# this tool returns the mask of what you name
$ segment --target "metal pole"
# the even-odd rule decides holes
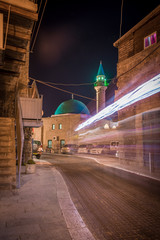
[[[152,173],[152,163],[151,152],[149,152],[149,172]]]
[[[3,49],[5,50],[7,42],[8,30],[9,26],[10,14],[11,9],[11,5],[9,5],[8,15],[7,20],[6,30],[5,39],[4,45]]]

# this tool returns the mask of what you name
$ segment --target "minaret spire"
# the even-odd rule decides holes
[[[105,74],[103,68],[102,64],[102,60],[101,59],[98,71],[96,78],[96,81],[94,85],[94,89],[96,90],[96,109],[97,113],[105,107],[105,90],[107,89],[108,83],[107,83]]]

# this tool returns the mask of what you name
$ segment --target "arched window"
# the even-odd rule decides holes
[[[59,129],[62,129],[62,125],[61,122],[58,126]]]

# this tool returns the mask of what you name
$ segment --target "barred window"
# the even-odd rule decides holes
[[[153,33],[148,36],[144,38],[144,48],[146,48],[152,45],[157,42],[157,33],[155,32]]]

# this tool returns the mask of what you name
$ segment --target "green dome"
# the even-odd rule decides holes
[[[62,114],[70,113],[79,114],[87,114],[89,115],[90,113],[88,109],[85,104],[80,101],[73,99],[71,99],[61,103],[58,107],[55,112],[55,115]]]

